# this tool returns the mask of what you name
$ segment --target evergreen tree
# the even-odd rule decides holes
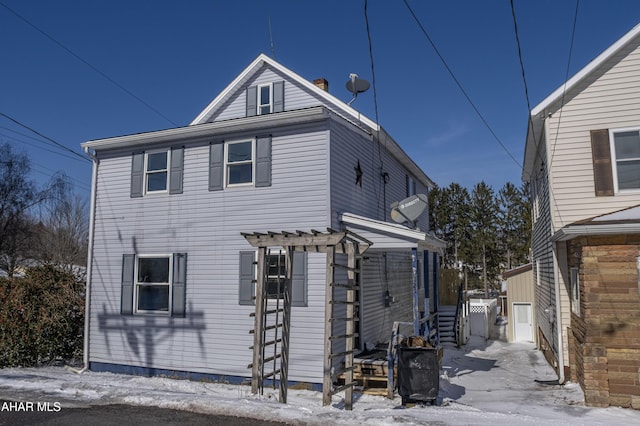
[[[489,280],[493,281],[500,271],[500,263],[501,255],[498,244],[498,220],[499,206],[496,198],[493,189],[483,181],[475,185],[471,195],[470,215],[471,231],[471,241],[475,254],[476,265],[480,266],[482,273],[482,280],[484,284],[485,291],[488,295],[489,287]]]

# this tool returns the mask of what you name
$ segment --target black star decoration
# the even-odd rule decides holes
[[[356,173],[356,177],[355,184],[360,186],[361,188],[362,186],[362,180],[363,172],[361,168],[359,160],[357,161],[357,165],[354,169]]]

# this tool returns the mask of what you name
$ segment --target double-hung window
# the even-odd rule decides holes
[[[152,193],[164,193],[168,191],[169,163],[169,150],[164,150],[162,151],[154,151],[145,153],[145,191],[147,194]]]
[[[254,174],[255,144],[253,139],[240,141],[230,142],[225,143],[225,159],[226,181],[226,186],[253,184],[254,178]]]
[[[273,84],[267,84],[258,86],[258,115],[269,114],[273,111]]]
[[[631,190],[640,190],[640,129],[634,128],[630,129],[611,130],[610,141],[611,139],[611,155],[612,159],[614,184],[617,192]]]
[[[266,258],[267,266],[267,280],[266,284],[267,288],[267,296],[271,299],[283,298],[284,288],[284,284],[286,277],[285,255],[282,253],[268,254]]]
[[[136,313],[169,313],[171,310],[171,299],[172,255],[163,255],[161,256],[139,256],[137,259],[135,277],[134,304]]]

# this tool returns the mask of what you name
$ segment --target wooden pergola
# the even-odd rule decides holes
[[[253,360],[252,365],[252,393],[263,393],[265,379],[279,382],[279,401],[286,404],[287,396],[292,279],[293,254],[298,251],[326,253],[325,327],[324,334],[323,405],[329,405],[334,394],[345,390],[345,409],[352,409],[353,399],[353,360],[356,349],[354,343],[357,336],[355,328],[358,284],[355,279],[356,267],[356,257],[365,252],[372,243],[366,239],[350,231],[338,231],[328,228],[326,232],[312,230],[308,232],[297,231],[293,232],[242,233],[243,237],[254,247],[258,248],[256,285],[255,298]],[[282,297],[276,298],[274,307],[268,305],[275,301],[269,297],[267,290],[268,268],[266,260],[271,247],[281,248],[284,252],[286,277],[277,287],[282,289]],[[342,282],[336,281],[336,269],[346,270],[346,280]],[[334,387],[334,379],[344,374],[344,386]],[[344,359],[344,367],[334,370],[334,359]],[[335,307],[344,304],[344,317],[337,317]],[[346,263],[340,263],[335,255],[346,255]],[[266,356],[266,347],[274,347],[273,356]],[[265,371],[265,366],[271,362],[273,366],[272,371]],[[344,342],[344,348],[337,349],[339,340]],[[336,292],[337,288],[345,291]]]

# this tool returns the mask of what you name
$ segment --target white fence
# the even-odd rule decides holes
[[[492,330],[497,318],[497,303],[496,299],[470,299],[469,316],[470,335],[480,336],[486,339],[490,338]]]

